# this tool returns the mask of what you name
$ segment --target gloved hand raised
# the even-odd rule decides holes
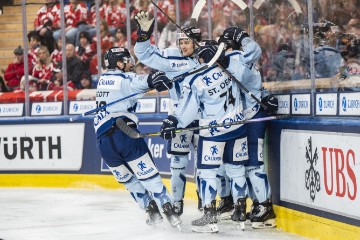
[[[165,119],[164,119],[161,127],[160,134],[161,137],[166,140],[170,139],[175,137],[176,135],[175,130],[176,132],[178,122],[177,118],[171,115],[170,115]]]
[[[268,95],[261,99],[261,101],[267,108],[267,110],[266,110],[269,115],[273,115],[278,109],[278,99],[274,96],[271,94]]]
[[[241,42],[245,37],[249,37],[248,33],[242,29],[238,27],[230,27],[224,31],[222,36],[220,36],[220,41],[226,42],[223,40],[231,40],[235,42],[241,46],[242,46]]]
[[[199,59],[201,58],[205,64],[206,63],[207,63],[211,61],[211,60],[215,55],[218,49],[218,46],[216,45],[204,45],[206,46],[201,46],[195,49],[195,54]],[[230,59],[229,58],[225,56],[225,51],[223,51],[217,61],[220,64],[225,68],[229,67],[229,63]]]
[[[151,37],[154,27],[154,18],[150,19],[149,14],[147,11],[144,11],[142,10],[136,14],[135,17],[134,17],[138,26],[137,36],[138,34],[137,42],[142,42],[147,41]]]
[[[173,84],[169,78],[167,77],[163,71],[153,70],[152,70],[149,75],[147,80],[149,88],[154,88],[159,92],[167,90],[169,90],[172,88]]]

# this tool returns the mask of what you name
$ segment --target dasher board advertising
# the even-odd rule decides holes
[[[295,130],[284,129],[281,134],[280,165],[280,198],[281,200],[312,208],[321,210],[355,219],[360,219],[360,157],[360,134],[332,132]]]

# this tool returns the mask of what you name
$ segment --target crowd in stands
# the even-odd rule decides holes
[[[46,4],[40,7],[34,20],[34,29],[28,33],[29,49],[28,55],[30,80],[37,90],[50,90],[62,88],[62,79],[58,75],[62,74],[61,68],[62,58],[62,47],[66,49],[68,89],[77,89],[88,88],[88,84],[82,84],[82,79],[86,77],[90,82],[90,87],[95,87],[98,71],[95,2],[74,0],[65,1],[64,13],[65,17],[65,33],[66,43],[62,46],[60,25],[60,3],[55,0],[46,0]],[[274,0],[264,2],[259,9],[254,11],[255,21],[254,29],[255,39],[260,45],[263,51],[258,67],[262,73],[263,81],[277,81],[303,79],[310,79],[310,62],[308,41],[307,12],[308,8],[305,0],[298,1],[302,13],[298,14],[287,1]],[[315,40],[314,44],[315,50],[316,77],[330,77],[338,73],[338,69],[346,64],[349,58],[349,48],[355,40],[360,38],[360,4],[355,0],[346,0],[346,4],[335,0],[317,1],[313,9],[313,19],[315,23],[326,23],[327,27],[314,28]],[[113,46],[128,47],[126,26],[127,12],[124,0],[100,0],[100,22],[101,56],[109,48]],[[199,25],[203,33],[203,37],[215,39],[227,28],[231,26],[238,26],[250,31],[248,13],[243,12],[233,1],[219,0],[213,0],[211,12],[202,11],[199,21]],[[154,44],[157,40],[158,48],[175,47],[178,28],[166,18],[161,12],[157,11],[157,27],[158,37],[150,39]],[[23,49],[19,47],[14,51],[15,59],[5,71],[4,78],[8,91],[23,89],[21,82],[24,74]],[[147,10],[153,15],[155,8],[148,0],[135,0],[131,2],[130,12],[131,46],[134,46],[137,37],[136,32],[137,28],[133,16],[138,10]],[[186,24],[192,11],[192,1],[180,0],[180,20],[182,25]],[[171,18],[176,19],[176,9],[174,0],[157,1],[160,8],[164,10]],[[212,20],[212,34],[208,33],[208,18]],[[140,72],[147,68],[139,65]],[[107,70],[102,62],[102,72]],[[360,49],[359,54],[351,57],[360,58]],[[329,1],[333,5],[325,5]],[[332,10],[338,13],[333,15]],[[337,30],[332,27],[337,25]]]

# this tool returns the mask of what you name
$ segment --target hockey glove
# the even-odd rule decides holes
[[[170,139],[175,137],[176,135],[175,133],[178,122],[177,118],[171,115],[170,115],[165,119],[164,119],[161,127],[160,134],[161,137],[166,140]]]
[[[207,46],[202,46],[198,47],[195,51],[195,55],[200,59],[200,58],[203,59],[204,63],[209,63],[216,53],[218,49],[218,46],[214,45],[205,45]],[[225,68],[229,67],[229,63],[230,59],[229,58],[225,56],[225,52],[223,51],[217,61],[220,64]]]
[[[150,19],[149,14],[147,11],[144,11],[142,10],[136,14],[135,17],[134,17],[138,26],[137,36],[138,34],[137,42],[143,42],[149,40],[153,32],[154,26],[154,18]]]
[[[226,29],[223,33],[223,34],[220,38],[220,39],[227,40],[231,40],[235,42],[241,46],[242,46],[241,42],[245,37],[249,37],[248,33],[247,33],[242,29],[238,27],[233,27]]]
[[[163,71],[153,70],[152,70],[149,75],[147,80],[149,88],[154,88],[159,92],[160,92],[172,89],[173,84],[169,78],[167,77]]]
[[[267,110],[266,110],[269,115],[274,115],[275,113],[278,109],[278,99],[274,96],[271,94],[268,95],[261,99],[261,101],[267,108]]]

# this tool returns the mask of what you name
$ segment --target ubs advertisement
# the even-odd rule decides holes
[[[82,165],[82,158],[84,143],[84,137],[85,123],[76,123],[74,124],[31,124],[21,127],[18,125],[4,125],[0,126],[0,170],[44,170],[57,171],[61,170],[66,171],[79,171]]]
[[[292,130],[286,129],[281,131],[280,168],[280,198],[281,200],[329,212],[355,219],[360,219],[360,199],[359,192],[360,166],[360,134],[316,131]]]

